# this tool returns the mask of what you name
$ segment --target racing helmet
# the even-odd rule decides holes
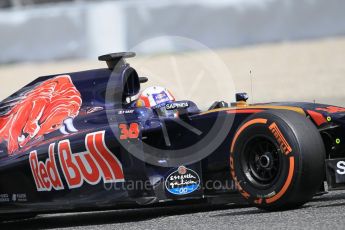
[[[171,94],[169,90],[163,87],[159,86],[151,86],[153,87],[146,88],[140,95],[137,101],[137,107],[157,108],[160,106],[165,106],[166,103],[173,102],[175,101],[175,97]]]

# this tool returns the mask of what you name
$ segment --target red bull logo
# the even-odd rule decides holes
[[[78,115],[82,103],[82,99],[79,92],[68,75],[63,75],[45,81],[36,86],[31,90],[23,94],[21,100],[15,103],[7,113],[0,117],[0,143],[6,141],[7,145],[8,154],[11,155],[32,141],[41,139],[43,136],[59,129],[64,134],[68,134],[68,131],[73,132],[77,131],[73,125],[73,119]]]
[[[108,149],[105,143],[105,131],[88,134],[85,139],[86,151],[78,153],[72,153],[69,140],[64,140],[59,142],[57,147],[58,153],[54,154],[55,142],[49,146],[49,155],[45,162],[38,161],[38,156],[36,151],[31,152],[29,158],[30,165],[33,177],[38,191],[43,192],[43,191],[60,190],[66,189],[65,188],[61,179],[64,178],[69,189],[75,189],[80,187],[85,183],[91,185],[99,184],[101,180],[105,183],[111,183],[124,182],[124,175],[122,165],[115,155]],[[59,165],[64,176],[60,176],[57,166]],[[55,155],[58,155],[58,161],[55,160]]]

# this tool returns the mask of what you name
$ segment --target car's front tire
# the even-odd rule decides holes
[[[231,145],[230,162],[230,171],[238,190],[245,199],[250,203],[262,209],[269,210],[279,210],[295,208],[302,205],[310,200],[317,192],[324,178],[324,172],[325,148],[321,137],[318,131],[311,121],[304,116],[293,111],[277,110],[271,110],[252,115],[241,125],[235,134]]]

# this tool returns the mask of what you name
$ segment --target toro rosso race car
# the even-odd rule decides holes
[[[107,62],[108,68],[41,77],[0,103],[0,212],[2,218],[60,212],[101,210],[108,209],[194,202],[227,203],[242,200],[263,210],[278,210],[296,208],[311,200],[314,196],[328,190],[345,188],[345,108],[312,103],[273,103],[248,105],[246,93],[236,94],[237,101],[230,105],[225,102],[215,102],[208,111],[201,111],[193,101],[176,101],[171,92],[163,87],[150,87],[141,91],[141,86],[149,79],[138,76],[136,71],[126,63],[125,58],[133,57],[135,53],[117,53],[101,56],[99,60]]]

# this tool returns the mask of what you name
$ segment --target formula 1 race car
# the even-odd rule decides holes
[[[201,111],[193,101],[176,101],[170,91],[163,87],[150,87],[142,91],[140,86],[149,80],[144,77],[139,77],[136,71],[124,60],[135,55],[134,53],[118,53],[101,56],[99,60],[107,62],[108,68],[41,77],[0,103],[0,212],[2,218],[60,212],[99,210],[172,204],[191,201],[223,204],[241,200],[264,210],[279,210],[297,208],[310,200],[317,194],[324,192],[326,187],[330,189],[345,189],[345,108],[312,103],[273,103],[248,105],[246,93],[239,93],[231,105],[225,102],[215,102],[208,111]]]

